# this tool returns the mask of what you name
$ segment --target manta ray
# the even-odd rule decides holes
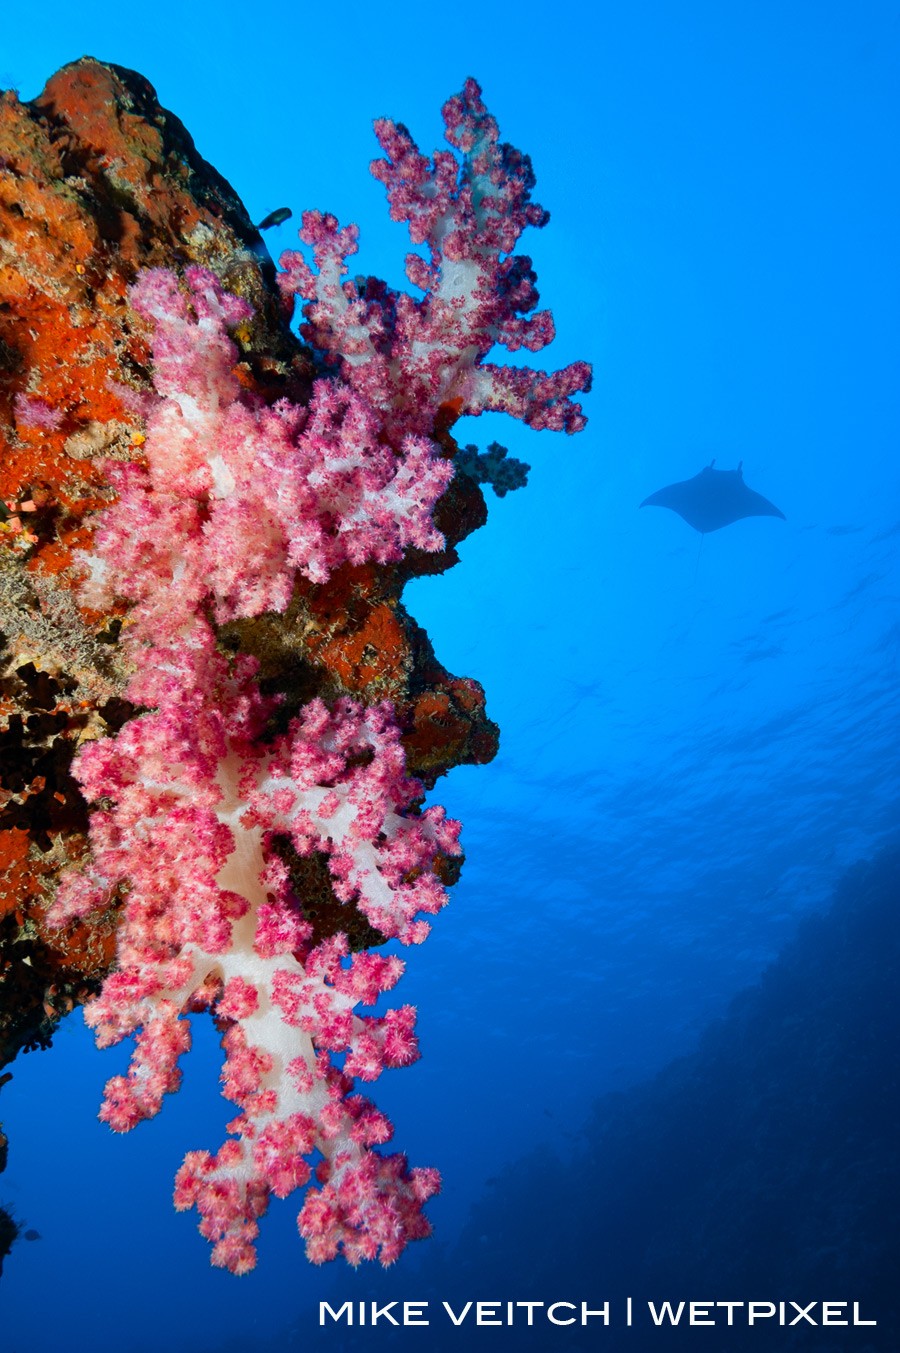
[[[772,516],[784,519],[784,514],[766,498],[744,484],[741,461],[736,470],[716,470],[714,460],[691,479],[674,483],[650,495],[639,505],[666,507],[676,512],[691,526],[702,534],[712,532],[743,518],[754,516]]]

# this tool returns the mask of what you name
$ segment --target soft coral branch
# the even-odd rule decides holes
[[[430,435],[442,405],[464,415],[499,409],[535,427],[574,432],[584,427],[584,416],[573,396],[590,385],[590,367],[579,361],[555,373],[484,364],[493,345],[536,352],[551,341],[555,332],[549,310],[531,314],[539,300],[530,258],[512,253],[525,226],[544,226],[549,215],[529,198],[535,181],[529,158],[499,139],[496,122],[486,111],[478,84],[470,78],[461,94],[449,100],[443,109],[447,140],[460,155],[438,150],[431,161],[423,156],[404,126],[382,118],[374,126],[386,158],[372,162],[372,172],[387,188],[392,219],[407,223],[413,243],[427,248],[427,258],[411,253],[406,261],[409,280],[426,294],[420,299],[396,292],[376,280],[347,281],[347,259],[357,251],[356,227],[341,228],[333,216],[311,212],[304,215],[300,237],[312,250],[313,266],[297,251],[282,256],[281,289],[305,300],[303,336],[339,364],[346,384],[386,411],[385,424],[395,441],[403,430]]]
[[[208,1006],[225,1029],[224,1093],[242,1109],[230,1141],[215,1157],[191,1152],[178,1176],[176,1203],[197,1205],[216,1262],[241,1273],[253,1265],[253,1238],[269,1192],[281,1196],[310,1180],[302,1155],[317,1151],[323,1157],[317,1178],[331,1200],[327,1210],[305,1209],[301,1226],[313,1259],[344,1248],[350,1260],[381,1250],[385,1263],[428,1224],[412,1217],[437,1181],[389,1157],[365,1164],[373,1146],[390,1140],[391,1127],[359,1098],[344,1106],[354,1075],[367,1081],[418,1056],[410,1006],[377,1017],[358,1013],[396,983],[404,965],[367,954],[350,955],[344,936],[316,945],[273,843],[286,838],[300,857],[317,854],[328,862],[336,899],[403,944],[420,942],[447,896],[434,871],[439,856],[459,854],[458,829],[437,806],[421,811],[422,786],[409,777],[392,707],[311,701],[274,740],[262,736],[273,704],[259,693],[254,659],[229,660],[219,651],[213,623],[285,609],[299,574],[320,582],[343,563],[397,560],[409,545],[431,550],[444,544],[431,513],[453,470],[429,440],[409,435],[396,451],[380,440],[378,418],[358,394],[333,381],[318,381],[308,410],[281,401],[270,407],[244,394],[231,372],[237,358],[226,329],[246,312],[208,273],[193,269],[184,292],[168,272],[147,272],[132,291],[132,306],[152,322],[157,390],[147,411],[146,464],[112,470],[120,496],[98,528],[83,595],[94,604],[125,598],[132,606],[123,642],[135,665],[128,698],[152,709],[129,722],[117,737],[85,747],[75,769],[86,797],[98,804],[92,818],[90,866],[63,878],[52,915],[59,924],[85,915],[126,891],[116,970],[85,1014],[102,1047],[137,1035],[130,1069],[109,1081],[101,1117],[120,1132],[155,1114],[180,1081],[177,1060],[191,1043],[185,1014]],[[366,1180],[365,1225],[392,1238],[373,1246],[350,1224],[347,1200]],[[317,1234],[309,1217],[333,1217],[330,1238]]]
[[[196,1207],[216,1263],[241,1274],[255,1263],[254,1242],[269,1198],[310,1186],[298,1222],[310,1259],[394,1260],[408,1241],[429,1233],[421,1207],[440,1185],[435,1170],[410,1169],[403,1155],[382,1155],[393,1127],[353,1086],[418,1058],[412,1006],[365,1014],[399,981],[404,965],[396,955],[352,951],[344,931],[318,941],[284,859],[284,847],[325,869],[335,906],[364,918],[375,935],[408,945],[421,942],[446,899],[441,861],[459,855],[458,826],[438,807],[423,808],[423,785],[407,775],[400,727],[392,705],[311,699],[277,735],[271,731],[277,700],[261,693],[255,659],[226,656],[218,642],[219,625],[286,609],[299,584],[324,584],[342,565],[391,564],[411,549],[443,548],[433,513],[454,472],[435,440],[441,413],[502,408],[532,425],[577,430],[584,420],[571,396],[588,384],[583,363],[552,374],[484,364],[494,343],[537,350],[553,337],[548,314],[523,318],[538,303],[529,260],[511,254],[522,229],[547,219],[530,198],[533,176],[527,158],[500,142],[473,81],[444,110],[451,151],[426,162],[401,126],[376,124],[387,158],[374,166],[389,191],[391,211],[431,253],[410,258],[410,275],[427,293],[417,301],[371,279],[361,287],[344,279],[357,232],[322,214],[307,213],[300,236],[314,250],[312,267],[298,254],[286,255],[282,286],[306,298],[306,335],[341,374],[316,381],[308,407],[249,393],[238,383],[229,328],[249,319],[249,309],[202,269],[144,272],[130,293],[132,307],[151,325],[155,392],[146,400],[146,461],[109,469],[118,499],[102,516],[85,566],[84,603],[129,605],[121,642],[134,670],[126,695],[144,710],[116,735],[82,749],[74,770],[93,809],[90,861],[62,879],[52,916],[61,925],[124,898],[116,967],[85,1013],[101,1047],[136,1038],[130,1068],[109,1081],[101,1116],[118,1132],[154,1115],[179,1083],[178,1059],[191,1043],[187,1015],[208,1008],[223,1033],[223,1094],[239,1108],[219,1152],[189,1151],[176,1179],[176,1207]]]

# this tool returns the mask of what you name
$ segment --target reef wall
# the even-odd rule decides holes
[[[94,514],[113,498],[105,473],[109,462],[140,459],[144,434],[127,394],[150,389],[148,331],[129,306],[128,289],[143,268],[203,266],[254,309],[239,331],[241,383],[268,398],[308,399],[313,372],[309,354],[288,328],[289,309],[277,292],[273,262],[233,188],[200,156],[180,120],[160,107],[150,83],[132,71],[86,58],[59,70],[36,100],[23,104],[11,90],[0,96],[0,817],[0,1068],[22,1051],[46,1047],[59,1019],[97,990],[115,955],[116,912],[63,930],[48,928],[46,914],[60,870],[84,856],[89,811],[69,768],[79,745],[120,729],[134,709],[122,696],[129,677],[117,643],[125,608],[93,613],[74,598],[73,552],[89,545]],[[458,478],[436,512],[447,549],[392,567],[344,566],[323,585],[300,589],[288,614],[233,625],[228,643],[261,658],[266,689],[286,691],[292,707],[311,696],[352,694],[368,702],[390,696],[403,710],[408,767],[429,783],[454,763],[489,761],[497,736],[476,683],[449,677],[398,599],[404,579],[417,570],[441,570],[454,558],[453,545],[486,517],[481,491],[471,478]],[[330,901],[325,887],[319,908],[326,931]]]
[[[457,543],[486,519],[482,482],[501,494],[524,483],[525,469],[499,448],[458,447],[450,432],[458,417],[499,410],[534,427],[575,433],[586,421],[572,396],[591,384],[585,362],[550,372],[488,362],[497,344],[536,353],[554,338],[552,315],[538,306],[531,259],[513,252],[523,229],[546,224],[528,157],[503,141],[473,79],[442,108],[448,149],[426,159],[401,124],[378,118],[374,127],[385,156],[370,167],[386,188],[391,214],[427,252],[406,255],[411,295],[348,272],[358,230],[316,210],[303,213],[299,250],[274,263],[239,200],[139,75],[86,58],[60,71],[31,105],[5,94],[0,115],[0,435],[3,441],[0,528],[0,829],[0,1068],[19,1051],[47,1046],[57,1021],[82,1002],[101,1047],[137,1035],[129,1074],[110,1079],[100,1116],[119,1132],[154,1114],[179,1083],[178,1058],[190,1046],[189,1014],[208,1009],[223,1035],[225,1095],[241,1109],[218,1155],[189,1150],[176,1183],[176,1207],[196,1207],[216,1263],[242,1274],[255,1263],[254,1241],[269,1198],[311,1184],[298,1222],[311,1260],[394,1258],[407,1242],[430,1232],[421,1210],[439,1176],[372,1149],[389,1141],[392,1126],[354,1087],[418,1057],[412,1006],[361,1016],[403,973],[402,960],[373,953],[388,938],[419,944],[461,866],[456,825],[424,795],[451,766],[489,761],[498,743],[477,682],[448,675],[400,599],[406,580],[454,564]],[[297,308],[305,347],[288,327]]]

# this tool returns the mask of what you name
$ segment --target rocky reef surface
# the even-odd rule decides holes
[[[252,307],[252,317],[237,329],[239,381],[266,400],[307,401],[315,373],[311,355],[290,330],[292,303],[279,295],[274,264],[234,189],[200,156],[182,122],[161,107],[149,82],[131,70],[85,58],[58,71],[35,100],[23,103],[9,90],[0,99],[0,1069],[21,1052],[47,1047],[58,1021],[98,990],[115,957],[118,907],[60,931],[46,919],[60,872],[87,855],[88,809],[70,767],[80,745],[117,732],[136,711],[124,695],[131,674],[118,637],[128,618],[124,606],[94,612],[79,601],[77,552],[89,548],[97,513],[113,499],[106,466],[141,459],[144,435],[137,396],[151,388],[149,326],[129,305],[129,288],[143,269],[203,267]],[[218,638],[224,651],[257,657],[264,691],[282,694],[285,720],[312,698],[394,702],[409,768],[427,787],[454,764],[488,762],[496,751],[497,729],[486,717],[478,683],[448,674],[399,598],[407,577],[441,571],[455,561],[455,544],[486,520],[484,499],[473,474],[455,476],[433,516],[447,543],[438,553],[409,549],[400,564],[343,564],[324,584],[300,580],[288,610],[222,625]],[[303,891],[317,937],[348,929],[346,908],[338,909],[326,870],[286,848],[286,863]],[[379,938],[361,915],[350,947],[376,944]],[[449,432],[452,414],[434,436],[448,456],[457,450]],[[16,1228],[0,1217],[0,1260]],[[0,1133],[0,1169],[5,1162],[6,1141]],[[459,862],[446,861],[448,881]]]

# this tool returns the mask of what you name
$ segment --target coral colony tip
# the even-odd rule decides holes
[[[116,965],[85,1013],[101,1048],[135,1037],[130,1068],[108,1082],[101,1117],[117,1132],[155,1115],[181,1079],[177,1061],[190,1045],[189,1014],[208,1009],[222,1033],[224,1095],[238,1107],[219,1151],[190,1150],[176,1176],[175,1206],[197,1209],[215,1263],[239,1275],[254,1267],[258,1223],[270,1200],[309,1186],[297,1221],[310,1260],[395,1261],[408,1242],[430,1233],[422,1208],[441,1183],[435,1169],[410,1168],[403,1154],[381,1154],[393,1126],[355,1086],[418,1058],[412,1006],[362,1014],[397,984],[405,965],[397,955],[353,947],[343,931],[317,941],[277,842],[287,839],[297,856],[324,859],[337,904],[362,914],[379,937],[416,945],[446,901],[445,862],[459,854],[459,826],[438,807],[423,807],[424,786],[407,774],[400,726],[392,704],[313,698],[278,732],[278,698],[263,693],[256,658],[229,655],[217,640],[221,625],[286,609],[300,579],[322,585],[341,565],[399,561],[410,548],[433,552],[445,545],[433,513],[455,470],[436,433],[461,415],[501,409],[534,427],[577,432],[585,421],[573,394],[589,387],[589,367],[580,362],[554,373],[488,363],[494,345],[538,351],[554,337],[550,312],[539,311],[530,260],[512,252],[524,227],[548,220],[529,197],[534,181],[529,158],[502,142],[473,79],[443,108],[449,149],[425,159],[403,126],[383,119],[374,125],[385,156],[371,166],[420,253],[407,256],[407,276],[420,295],[403,294],[374,279],[349,281],[346,259],[356,251],[357,230],[317,211],[304,214],[299,238],[311,253],[285,253],[278,281],[285,299],[302,301],[303,332],[320,371],[307,408],[245,390],[235,374],[237,350],[229,334],[253,315],[204,269],[144,271],[129,299],[151,331],[154,390],[144,404],[143,461],[110,465],[117,500],[100,515],[93,548],[83,557],[85,606],[128,605],[122,639],[133,673],[126,695],[141,711],[114,735],[83,746],[74,769],[92,811],[89,860],[62,877],[52,917],[60,927],[123,898]],[[48,416],[37,404],[25,410],[33,421]]]

